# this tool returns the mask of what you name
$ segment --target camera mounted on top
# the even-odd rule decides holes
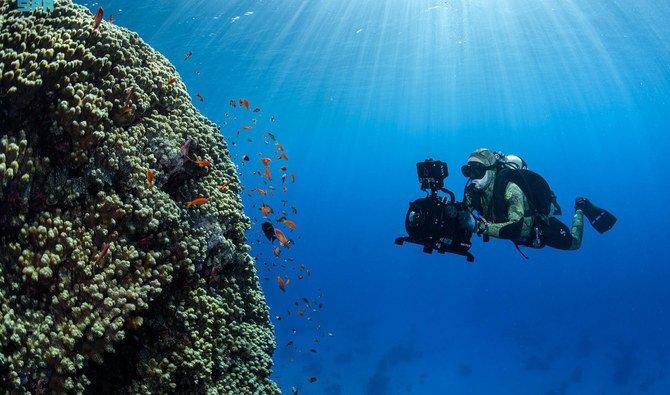
[[[444,181],[448,176],[448,167],[447,163],[429,158],[423,162],[419,162],[416,164],[418,177],[422,191],[431,190],[431,194],[435,194],[439,190],[444,190]]]
[[[454,193],[444,187],[444,181],[448,176],[448,168],[447,163],[430,158],[416,164],[421,191],[429,192],[428,196],[410,202],[405,221],[405,226],[408,236],[395,238],[395,244],[402,245],[406,242],[422,245],[424,253],[431,253],[435,250],[440,253],[448,252],[465,256],[469,262],[474,261],[474,257],[469,251],[471,245],[470,240],[472,233],[467,229],[464,219],[469,213],[461,202],[456,202]],[[446,193],[449,198],[438,195],[438,191]]]

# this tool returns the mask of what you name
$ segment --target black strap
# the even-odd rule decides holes
[[[520,253],[523,258],[528,259],[530,258],[522,251],[521,251],[518,243],[514,243],[515,247],[519,253]]]

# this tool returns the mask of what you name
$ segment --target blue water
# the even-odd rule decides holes
[[[243,196],[249,214],[256,222],[249,236],[275,326],[277,347],[273,377],[287,394],[294,385],[304,393],[343,394],[605,394],[670,394],[670,273],[667,240],[670,224],[668,176],[670,117],[670,1],[572,0],[430,1],[292,0],[270,1],[147,1],[114,0],[100,3],[118,24],[135,31],[176,65],[199,110],[220,125],[231,146],[248,191],[264,184],[253,172],[261,169],[258,152],[273,156],[272,144],[264,145],[262,131],[271,130],[286,148],[289,169],[298,179],[282,194],[275,173],[272,197]],[[404,234],[404,216],[408,202],[420,196],[414,163],[431,156],[448,162],[453,171],[446,184],[460,196],[465,181],[458,170],[470,151],[480,146],[517,154],[548,179],[570,221],[574,198],[583,194],[614,212],[620,220],[612,231],[600,236],[587,224],[581,251],[531,250],[527,262],[506,241],[474,239],[475,265],[469,265],[459,256],[424,255],[418,246],[395,246],[392,239]],[[297,243],[275,260],[267,242],[256,243],[261,216],[256,207],[262,200],[279,212],[282,198],[298,209],[296,230],[288,235]],[[246,97],[261,113],[229,108],[229,99]],[[255,116],[259,122],[238,137],[235,130]],[[276,285],[277,274],[292,279],[284,293]],[[316,311],[297,316],[305,296]],[[312,275],[299,281],[297,264],[304,263]],[[253,159],[244,166],[240,157],[246,153]],[[184,62],[184,53],[191,50],[193,57]],[[195,100],[198,91],[206,101]]]

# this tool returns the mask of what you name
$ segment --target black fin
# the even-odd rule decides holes
[[[576,201],[576,208],[581,209],[595,230],[602,234],[608,231],[615,225],[617,218],[612,214],[606,210],[593,205],[587,198],[578,198]]]

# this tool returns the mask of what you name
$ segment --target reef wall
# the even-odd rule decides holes
[[[195,109],[173,66],[134,33],[105,21],[95,31],[93,17],[87,9],[68,0],[57,0],[53,14],[16,12],[14,1],[0,0],[0,386],[5,391],[43,393],[47,392],[180,393],[277,393],[277,386],[270,379],[274,338],[267,308],[243,234],[250,224],[239,198],[241,186],[220,130]],[[202,196],[208,199],[205,204],[184,204]]]

